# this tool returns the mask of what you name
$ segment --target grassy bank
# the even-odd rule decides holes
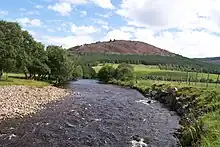
[[[133,66],[137,79],[156,79],[168,81],[187,81],[188,76],[191,80],[192,81],[199,81],[203,82],[208,79],[213,82],[217,81],[218,77],[218,75],[216,74],[211,74],[203,73],[197,72],[199,73],[194,72],[190,72],[188,73],[183,71],[167,70],[162,70],[157,66],[152,66],[140,65],[130,64]],[[96,71],[97,73],[103,66],[103,64],[100,64],[100,65],[93,67]],[[115,68],[119,65],[117,64],[108,64]]]
[[[32,86],[41,87],[48,86],[51,84],[48,82],[43,81],[29,80],[23,79],[24,77],[24,75],[22,74],[9,73],[8,76],[8,78],[6,78],[6,74],[3,74],[2,80],[0,80],[0,86],[18,85],[28,86]]]
[[[183,147],[188,146],[216,147],[220,147],[220,128],[219,124],[220,116],[220,90],[216,89],[208,88],[204,88],[193,86],[193,87],[175,84],[175,83],[170,84],[166,83],[154,83],[154,84],[150,81],[138,81],[138,83],[131,81],[123,82],[114,80],[110,82],[110,83],[137,89],[145,95],[151,96],[155,99],[162,102],[166,103],[167,107],[177,112],[181,117],[181,122],[182,127],[180,131],[182,133],[178,136]],[[177,87],[178,91],[174,93],[169,92],[172,87]],[[165,100],[169,100],[168,102]],[[171,103],[167,103],[171,101]]]

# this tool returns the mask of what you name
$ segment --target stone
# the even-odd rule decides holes
[[[0,88],[0,124],[2,120],[3,120],[11,118],[17,118],[15,117],[21,118],[26,116],[32,114],[36,113],[38,110],[43,109],[43,105],[44,105],[50,102],[55,101],[62,99],[68,95],[70,94],[70,92],[64,89],[59,88],[51,86],[40,88],[28,86],[3,86],[1,87]]]

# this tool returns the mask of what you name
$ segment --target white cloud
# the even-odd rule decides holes
[[[89,1],[87,0],[60,0],[60,2],[64,2],[73,4],[77,5],[81,4],[85,4]]]
[[[18,22],[23,26],[25,27],[28,26],[39,27],[43,24],[42,23],[39,19],[30,19],[26,17],[24,18],[20,18],[15,20]]]
[[[111,17],[113,14],[112,12],[110,12],[103,14],[99,13],[95,13],[95,15],[102,17],[107,18]]]
[[[106,41],[111,39],[122,40],[128,40],[132,39],[133,35],[131,33],[122,31],[117,29],[114,30],[110,31],[106,34],[106,35],[103,40]]]
[[[77,5],[91,3],[93,3],[98,6],[105,9],[115,9],[115,8],[111,2],[111,0],[60,0],[60,2],[71,3],[69,4]]]
[[[66,3],[64,2],[62,3],[56,3],[56,4],[52,6],[53,5],[49,5],[48,8],[49,9],[53,10],[59,13],[63,16],[70,15],[68,14],[72,11],[72,7],[70,3]]]
[[[115,8],[111,2],[111,0],[91,0],[91,1],[102,8],[109,9],[115,9]]]
[[[35,8],[37,9],[41,9],[45,7],[42,5],[36,5]]]
[[[91,43],[95,41],[91,38],[93,37],[87,36],[69,36],[63,37],[47,36],[42,36],[42,41],[48,45],[52,44],[57,45],[61,45],[65,48],[69,48],[77,45],[81,45],[86,43],[88,43],[86,44]]]
[[[143,41],[157,46],[182,55],[189,57],[199,57],[216,56],[220,56],[220,52],[219,48],[220,44],[220,36],[215,34],[220,34],[220,8],[219,10],[220,1],[216,0],[165,0],[122,0],[119,8],[116,13],[120,15],[127,21],[129,25],[136,26],[134,27],[121,27],[120,31],[129,33],[133,34],[135,40]]]
[[[219,19],[220,21],[220,10],[216,7],[220,5],[220,1],[214,0],[178,0],[138,0],[140,1],[134,0],[122,0],[122,2],[120,6],[120,9],[116,12],[125,18],[126,20],[131,22],[134,24],[141,24],[147,26],[165,28],[177,27],[186,26],[196,22],[197,22],[198,26],[200,22],[200,19],[205,19],[211,23],[213,22],[219,25],[220,24]],[[203,24],[202,28],[206,28],[207,24]]]
[[[170,50],[171,51],[175,52],[188,57],[211,57],[220,55],[220,49],[219,51],[220,41],[220,37],[218,36],[212,35],[204,31],[198,32],[200,31],[185,31],[181,32],[173,33],[167,32],[161,33],[160,36],[156,37],[156,41],[159,47],[162,47]]]
[[[111,28],[107,25],[102,25],[102,28],[106,30],[109,30]]]
[[[104,25],[108,25],[108,22],[100,19],[91,19],[94,23]]]
[[[85,17],[87,14],[87,12],[85,11],[80,11],[81,15],[81,17]]]
[[[71,28],[71,30],[74,34],[79,35],[85,35],[94,33],[98,31],[95,27],[91,26],[76,26],[74,23]]]
[[[136,28],[135,27],[127,26],[123,26],[119,29],[125,32],[135,32],[136,30]]]
[[[160,35],[156,35],[156,32],[155,32],[150,29],[137,29],[135,33],[134,34],[134,40],[141,41],[151,44],[156,46],[184,56],[191,57],[211,57],[215,56],[220,55],[220,49],[219,51],[220,41],[220,37],[215,35],[213,35],[205,31],[187,30],[182,31],[178,32],[173,32],[165,31],[158,34]]]
[[[0,15],[3,16],[7,16],[8,15],[8,11],[6,11],[0,10]]]

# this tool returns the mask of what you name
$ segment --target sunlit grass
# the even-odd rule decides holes
[[[140,64],[140,65],[131,64],[134,68],[135,73],[136,73],[137,78],[142,78],[148,76],[156,76],[161,77],[165,79],[167,78],[165,77],[172,77],[170,78],[180,80],[183,79],[187,79],[188,73],[183,71],[167,70],[160,70],[158,66],[148,66]],[[190,77],[195,79],[197,75],[197,79],[206,79],[208,78],[208,74],[206,73],[198,73],[198,76],[196,72],[189,72],[189,75]],[[212,79],[213,81],[217,81],[218,77],[218,75],[214,74],[209,74],[209,79]],[[92,67],[94,68],[96,72],[98,72],[104,64],[99,64],[98,66]],[[110,65],[111,65],[116,68],[120,64],[116,64],[106,63]]]
[[[42,87],[50,85],[48,82],[40,81],[32,80],[20,79],[25,76],[23,75],[25,74],[20,74],[11,73],[7,75],[9,76],[8,77],[6,80],[6,74],[3,74],[2,80],[0,82],[0,86],[5,86],[18,85],[29,86]]]

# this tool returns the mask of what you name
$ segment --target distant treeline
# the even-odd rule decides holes
[[[209,63],[204,62],[193,59],[190,59],[179,55],[171,57],[171,56],[148,55],[142,55],[126,54],[128,55],[123,54],[119,54],[99,53],[81,53],[77,55],[79,59],[79,62],[83,65],[90,65],[94,66],[100,63],[123,63],[136,64],[153,65],[157,65],[162,69],[176,70],[194,72],[192,71],[199,72],[210,73],[215,74],[219,74],[220,72],[220,66],[215,64]]]

